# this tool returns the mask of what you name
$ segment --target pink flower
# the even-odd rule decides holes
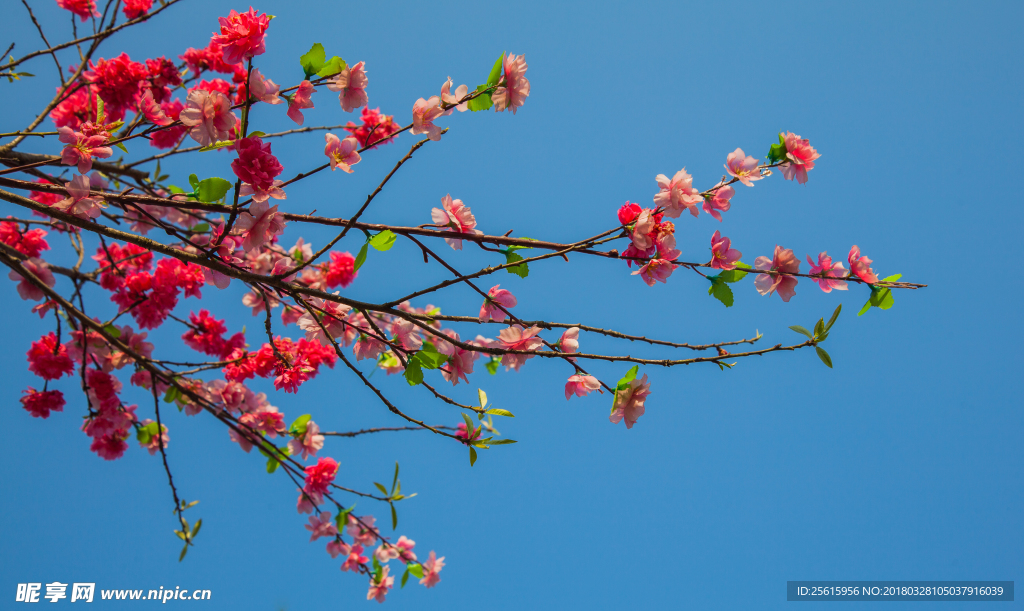
[[[154,0],[125,0],[123,11],[126,18],[130,20],[138,18],[148,12],[152,6]]]
[[[109,158],[112,154],[112,148],[105,146],[109,134],[105,132],[100,132],[93,135],[87,135],[82,132],[77,132],[68,127],[58,127],[59,141],[66,144],[62,151],[62,165],[77,165],[79,171],[83,174],[88,173],[92,168],[93,158]],[[87,122],[83,127],[92,124]]]
[[[285,194],[279,186],[280,182],[274,179],[283,172],[283,167],[276,157],[271,153],[271,143],[264,143],[259,137],[253,136],[238,140],[236,144],[236,151],[239,157],[230,164],[236,176],[244,182],[240,194],[251,194],[254,202],[264,202],[271,197],[278,199],[285,199]]]
[[[29,366],[29,371],[45,380],[56,380],[64,375],[74,373],[74,364],[66,346],[58,343],[56,335],[51,331],[48,335],[43,336],[37,341],[32,343],[27,354]]]
[[[697,190],[692,187],[692,178],[684,169],[677,172],[670,181],[666,175],[659,174],[655,179],[661,191],[654,196],[654,203],[663,209],[665,215],[671,218],[678,218],[684,209],[688,210],[695,218],[699,213],[696,204],[702,200]]]
[[[55,280],[45,261],[37,258],[31,258],[26,260],[21,261],[21,265],[25,270],[33,275],[45,285],[52,288],[55,284]],[[29,300],[40,301],[45,298],[45,292],[16,271],[12,270],[9,274],[10,279],[16,281],[20,281],[17,290],[23,300]]]
[[[482,231],[475,229],[477,222],[469,207],[464,205],[461,199],[452,199],[449,193],[441,199],[443,208],[432,208],[431,217],[434,224],[445,227],[448,231],[465,234],[482,235]],[[462,250],[462,240],[457,238],[445,238],[446,243],[456,250]]]
[[[262,247],[265,243],[272,242],[274,237],[283,233],[285,226],[285,221],[279,212],[277,205],[270,207],[268,201],[255,201],[248,209],[239,215],[235,227],[243,232],[242,246],[247,252]]]
[[[173,121],[166,113],[161,105],[156,102],[154,98],[152,89],[145,87],[142,92],[139,101],[139,110],[144,115],[147,120],[155,125],[162,126],[170,125]]]
[[[627,429],[630,429],[645,412],[645,400],[651,394],[650,385],[647,381],[647,375],[645,374],[640,380],[635,379],[631,381],[628,388],[616,392],[613,408],[610,418],[611,423],[618,423],[624,419]]]
[[[313,309],[318,318],[311,316],[309,312],[304,312],[295,323],[306,332],[306,339],[310,341],[317,341],[323,346],[332,346],[327,334],[332,338],[344,335],[348,326],[344,321],[351,308],[346,305],[313,297],[310,301],[311,305],[319,309]],[[324,312],[321,320],[317,320],[321,317],[320,310]]]
[[[758,169],[758,160],[751,156],[747,156],[742,149],[738,148],[727,156],[727,162],[724,167],[726,168],[729,175],[737,179],[743,184],[749,187],[755,186],[751,182],[764,178]]]
[[[654,246],[654,241],[649,235],[654,229],[657,222],[653,215],[654,209],[644,209],[636,219],[634,227],[631,236],[632,243],[638,250],[645,251]]]
[[[75,15],[79,16],[82,22],[86,21],[91,17],[101,17],[101,13],[97,9],[95,0],[57,0],[57,5],[62,8],[71,12]]]
[[[658,258],[649,260],[639,269],[630,275],[641,275],[641,277],[648,286],[654,286],[655,282],[667,283],[667,280],[678,266],[667,259]]]
[[[90,197],[90,181],[85,175],[78,175],[69,182],[65,184],[69,197],[56,203],[53,207],[86,220],[96,218],[101,214],[102,204],[99,197]]]
[[[238,64],[265,52],[265,33],[269,25],[270,19],[266,14],[259,15],[250,7],[249,11],[241,14],[232,9],[228,16],[219,18],[220,28],[220,34],[214,34],[210,43],[220,46],[223,51],[223,61],[229,64]]]
[[[780,166],[785,178],[789,180],[796,179],[798,183],[803,184],[807,182],[807,172],[814,168],[814,161],[821,156],[814,148],[809,145],[810,141],[788,131],[784,138],[786,149],[786,156],[789,160]]]
[[[377,539],[379,534],[378,530],[374,527],[375,519],[373,516],[364,516],[357,518],[351,514],[348,516],[347,531],[355,543],[367,546],[372,545]]]
[[[492,347],[508,350],[535,351],[543,345],[543,340],[536,336],[542,329],[536,326],[526,329],[519,325],[513,325],[501,331],[498,339]],[[526,360],[533,358],[533,354],[506,354],[502,356],[501,362],[507,369],[519,370]]]
[[[561,337],[558,343],[558,346],[561,351],[565,353],[573,353],[578,351],[579,345],[578,338],[580,329],[577,327],[573,327],[566,330]]]
[[[364,550],[363,546],[358,544],[350,547],[347,552],[345,561],[341,567],[341,571],[349,571],[358,572],[361,564],[366,563],[370,558],[361,555]]]
[[[444,566],[444,557],[438,558],[433,550],[429,554],[427,561],[422,564],[424,572],[424,577],[418,582],[428,588],[434,587],[440,581],[439,574]]]
[[[321,537],[333,537],[337,536],[338,532],[337,528],[329,512],[322,512],[315,516],[311,516],[305,528],[312,533],[310,541],[314,541]]]
[[[360,162],[361,158],[358,152],[359,143],[356,138],[351,136],[347,137],[343,140],[333,134],[329,133],[325,135],[326,146],[323,153],[328,157],[332,170],[341,169],[345,172],[349,173],[353,173],[351,166]]]
[[[741,252],[731,248],[731,240],[727,237],[722,237],[719,231],[716,230],[711,239],[712,251],[713,256],[711,262],[712,269],[731,270],[736,268],[735,264],[742,256]]]
[[[388,575],[390,567],[384,565],[379,581],[375,576],[371,577],[369,590],[367,596],[367,600],[375,599],[379,603],[383,603],[389,589],[393,588],[394,577]]]
[[[225,95],[216,91],[208,91],[201,89],[193,89],[187,96],[187,107],[180,112],[179,119],[184,125],[191,127],[189,134],[194,140],[202,146],[207,146],[228,138],[231,130],[235,128],[237,118],[231,111],[231,103]]]
[[[443,115],[444,113],[440,105],[440,98],[437,96],[433,96],[427,100],[419,98],[413,106],[413,126],[410,131],[411,134],[426,134],[430,140],[437,141],[441,139],[442,128],[433,124],[433,121]]]
[[[351,547],[336,538],[327,543],[326,550],[331,556],[332,558],[336,558],[339,555],[345,555],[347,558],[351,551]]]
[[[311,100],[311,95],[315,92],[315,88],[308,80],[304,80],[289,100],[288,107],[287,116],[297,124],[302,125],[304,121],[304,117],[301,111],[303,109],[313,108],[314,104]]]
[[[374,551],[374,555],[380,563],[386,563],[393,559],[397,559],[399,556],[399,550],[392,545],[386,545],[383,543]]]
[[[500,284],[494,286],[488,291],[488,295],[481,307],[479,315],[480,322],[494,321],[499,322],[503,321],[507,318],[507,314],[498,307],[499,305],[507,309],[515,307],[518,303],[515,297],[509,290],[500,289]]]
[[[454,109],[463,112],[467,110],[468,102],[460,103],[458,102],[469,94],[467,85],[460,85],[455,91],[454,96],[450,92],[453,82],[450,76],[447,81],[443,84],[441,91],[441,101],[446,104],[454,106]],[[452,109],[450,107],[447,113],[451,113]]]
[[[30,386],[27,390],[23,391],[24,395],[20,400],[23,406],[33,417],[47,419],[51,412],[61,412],[66,403],[62,394],[59,390],[41,391],[37,391]]]
[[[346,68],[326,84],[330,91],[339,92],[339,102],[344,112],[351,112],[356,109],[368,105],[368,97],[365,89],[368,84],[364,61]]]
[[[254,68],[251,73],[249,80],[249,92],[252,97],[262,102],[273,105],[283,103],[279,95],[280,87],[271,80],[264,77],[258,68]]]
[[[807,261],[811,267],[808,273],[812,275],[820,274],[824,274],[824,278],[813,278],[813,281],[817,283],[824,292],[829,293],[834,289],[841,290],[847,290],[848,286],[846,280],[838,280],[833,278],[845,278],[849,274],[840,261],[833,264],[831,257],[828,256],[826,252],[821,252],[818,257],[818,261],[816,265],[808,254]]]
[[[329,289],[339,285],[343,288],[347,288],[358,277],[358,271],[354,269],[355,259],[349,252],[342,252],[332,251],[329,255],[330,260],[323,274],[324,282]]]
[[[788,302],[795,293],[795,288],[798,282],[796,277],[777,273],[773,274],[762,273],[755,278],[755,287],[761,295],[769,295],[773,292],[777,292],[784,302]],[[800,260],[795,257],[792,250],[776,245],[772,260],[762,255],[755,260],[755,268],[759,270],[793,273],[799,273]]]
[[[731,206],[730,200],[736,191],[730,186],[723,186],[711,192],[704,200],[703,207],[704,211],[720,222],[722,221],[722,217],[719,211],[724,212],[729,210]]]
[[[416,562],[417,558],[415,553],[412,551],[415,546],[415,541],[408,539],[406,536],[402,535],[395,545],[399,551],[399,556],[403,562]]]
[[[310,420],[307,424],[306,432],[301,436],[291,440],[288,444],[291,454],[297,456],[301,455],[302,459],[305,460],[311,455],[315,455],[324,445],[324,436],[320,434],[320,430],[318,425],[314,421]],[[333,459],[327,458],[320,458],[318,465],[325,461],[329,461],[333,462]],[[307,473],[309,472],[309,468],[307,468]]]
[[[373,148],[377,148],[377,143],[389,143],[393,140],[392,136],[399,128],[391,115],[384,115],[380,113],[379,108],[371,110],[367,107],[361,111],[361,118],[362,124],[358,126],[350,120],[344,128],[357,138],[361,146],[366,146],[374,144]]]
[[[464,349],[446,341],[440,340],[437,345],[438,351],[449,357],[441,369],[442,377],[456,386],[460,379],[468,384],[467,374],[473,374],[475,360],[480,356],[479,352]],[[454,340],[459,341],[459,335],[453,331],[445,331]]]
[[[591,392],[596,390],[603,394],[600,382],[593,376],[581,374],[576,374],[569,377],[565,387],[565,396],[568,401],[572,395],[579,397],[585,396]]]
[[[625,226],[631,223],[638,218],[642,210],[642,209],[638,204],[627,201],[617,212],[617,217],[621,225]]]
[[[492,99],[496,111],[500,112],[509,109],[515,114],[518,107],[522,106],[530,93],[530,83],[525,77],[525,73],[528,67],[525,61],[525,55],[517,56],[510,54],[505,57],[503,64],[504,76],[501,86],[497,87],[492,95]]]
[[[864,282],[871,284],[878,282],[878,277],[870,267],[873,261],[865,256],[861,255],[859,247],[855,245],[851,248],[848,258],[851,271]]]

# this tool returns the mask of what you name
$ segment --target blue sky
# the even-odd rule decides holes
[[[367,62],[370,104],[406,123],[415,98],[436,94],[446,77],[474,86],[501,51],[527,54],[532,94],[518,115],[477,113],[448,117],[449,134],[422,149],[372,205],[367,220],[418,225],[447,192],[471,205],[484,232],[575,240],[608,229],[623,201],[650,202],[656,174],[687,168],[701,189],[713,184],[734,147],[762,157],[781,129],[807,136],[822,155],[804,187],[775,176],[738,191],[724,220],[680,218],[676,234],[686,260],[706,258],[710,233],[720,227],[749,262],[781,243],[801,256],[826,250],[839,257],[857,243],[880,273],[930,285],[926,290],[897,292],[894,309],[854,316],[867,297],[864,288],[829,296],[802,280],[791,303],[759,296],[747,279],[729,310],[706,295],[707,281],[681,270],[666,284],[647,289],[618,262],[584,259],[535,265],[525,281],[506,273],[495,279],[519,297],[518,316],[615,327],[626,332],[701,343],[765,334],[764,344],[797,341],[788,325],[810,325],[842,303],[845,309],[826,345],[836,365],[829,371],[808,351],[748,359],[726,373],[713,366],[644,369],[654,383],[646,414],[631,431],[607,422],[608,397],[563,400],[564,366],[532,361],[520,373],[478,374],[453,393],[469,401],[479,387],[518,417],[498,428],[521,443],[487,450],[471,469],[464,448],[421,432],[328,441],[325,452],[341,461],[340,482],[366,490],[401,462],[403,489],[420,495],[401,504],[399,531],[448,559],[439,587],[410,587],[389,596],[390,607],[423,609],[587,607],[771,609],[784,607],[787,579],[1015,580],[1022,572],[1021,389],[1021,286],[1005,256],[1020,251],[1022,216],[1016,165],[1022,131],[1021,4],[1012,2],[704,3],[380,3],[276,2],[255,7],[275,15],[260,68],[280,84],[299,80],[298,57],[316,41],[347,60]],[[291,483],[230,443],[222,426],[208,418],[169,414],[171,463],[179,489],[205,523],[196,546],[180,565],[166,482],[158,460],[135,447],[113,464],[95,458],[78,426],[83,403],[66,380],[69,408],[45,421],[28,417],[16,400],[34,382],[23,357],[31,341],[49,330],[16,297],[12,285],[0,297],[8,316],[1,396],[12,432],[0,449],[3,589],[24,581],[94,581],[102,588],[212,588],[216,609],[319,609],[364,604],[366,581],[345,573],[307,536]],[[304,386],[300,394],[271,396],[290,418],[310,411],[326,431],[401,424],[340,367]],[[136,60],[205,45],[218,17],[241,5],[187,0],[164,17],[106,42],[102,57],[126,51]],[[404,134],[396,143],[365,155],[355,174],[321,176],[290,188],[285,210],[349,215],[415,140]],[[383,300],[446,276],[402,242],[388,253],[373,253],[348,295]],[[25,68],[39,76],[7,87],[4,132],[20,128],[52,89],[54,67],[42,57]],[[458,413],[379,373],[385,391],[418,418],[455,425]],[[179,313],[208,306],[261,341],[235,287],[181,303]],[[322,134],[273,142],[288,174],[322,163]],[[228,176],[227,152],[164,164],[182,184],[189,172]],[[0,40],[17,42],[15,56],[37,47],[30,25],[13,5],[0,28]],[[429,301],[450,314],[475,314],[479,298],[460,287]],[[48,0],[32,3],[52,39],[62,39],[67,16]],[[329,93],[319,92],[308,125],[348,121]],[[669,353],[582,335],[586,350],[658,356]],[[269,133],[290,125],[279,106],[254,112],[255,128]],[[464,272],[496,261],[469,247],[449,259]],[[598,376],[614,382],[626,367],[593,367]],[[160,349],[186,355],[170,328]],[[373,510],[384,523],[386,510],[360,502],[357,513]],[[303,232],[318,247],[331,232]],[[149,414],[144,395],[125,394]],[[105,296],[93,293],[94,308],[108,307]]]

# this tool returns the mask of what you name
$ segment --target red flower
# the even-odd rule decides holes
[[[47,419],[51,412],[61,412],[66,403],[61,392],[57,390],[45,391],[36,391],[34,388],[30,387],[26,390],[22,392],[26,395],[20,399],[23,406],[33,417]]]
[[[215,34],[211,39],[211,45],[216,44],[222,48],[224,61],[229,64],[238,64],[265,52],[265,32],[269,25],[270,18],[265,14],[259,16],[251,6],[248,12],[242,13],[231,10],[228,16],[219,18],[220,28],[220,34]]]
[[[56,335],[51,331],[49,334],[32,343],[27,355],[29,363],[29,370],[36,375],[46,380],[56,380],[66,374],[71,374],[74,369],[74,365],[65,346],[58,344]]]
[[[153,0],[125,0],[123,11],[125,15],[129,19],[134,19],[148,12],[153,4]]]
[[[390,143],[394,138],[388,138],[400,128],[393,120],[393,116],[380,114],[379,107],[372,110],[365,106],[361,114],[362,125],[358,126],[349,120],[344,129],[356,137],[362,148],[372,143]]]
[[[324,273],[324,279],[329,289],[339,285],[346,289],[353,282],[359,273],[354,269],[355,258],[349,252],[335,252],[330,253],[330,260]]]
[[[126,110],[130,110],[134,105],[139,94],[139,85],[148,79],[149,72],[144,64],[131,61],[126,52],[112,59],[101,59],[95,64],[90,63],[90,70],[82,74],[85,80],[93,84],[105,105],[105,113],[108,119],[115,121],[123,118]]]

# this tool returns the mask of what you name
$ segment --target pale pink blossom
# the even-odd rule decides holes
[[[310,541],[314,541],[321,537],[334,537],[339,533],[329,512],[322,512],[315,516],[311,516],[305,528],[312,533]]]
[[[711,238],[712,254],[711,267],[715,269],[728,270],[732,270],[736,268],[736,263],[741,258],[742,254],[740,251],[731,248],[731,242],[729,238],[721,236],[720,231],[716,231]]]
[[[367,596],[367,600],[375,599],[379,603],[383,603],[387,594],[389,589],[393,588],[394,577],[388,575],[390,567],[384,566],[381,573],[379,581],[374,574],[371,578],[369,590]]]
[[[410,131],[411,134],[426,134],[430,140],[436,141],[440,140],[442,131],[441,127],[434,125],[433,121],[443,115],[444,112],[440,105],[440,98],[437,96],[433,96],[427,100],[420,98],[415,102],[413,109],[413,126]]]
[[[278,94],[281,87],[269,79],[264,77],[258,68],[254,68],[251,73],[248,87],[250,95],[257,100],[268,104],[275,105],[284,102]]]
[[[482,231],[476,229],[477,222],[469,207],[464,205],[461,199],[454,199],[447,193],[442,199],[442,208],[432,208],[431,217],[434,224],[443,227],[450,232],[475,235],[483,235]],[[462,250],[462,240],[457,238],[445,238],[446,243],[456,250]]]
[[[347,531],[355,543],[366,546],[373,545],[377,539],[379,534],[378,529],[375,528],[375,516],[363,516],[357,519],[356,517],[350,514],[347,520]]]
[[[724,167],[727,169],[727,174],[733,177],[743,184],[749,187],[754,186],[752,182],[763,178],[758,168],[759,163],[757,159],[751,156],[747,156],[742,149],[738,148],[727,156],[727,162]]]
[[[807,172],[814,168],[814,163],[821,155],[810,145],[810,141],[788,131],[784,138],[787,162],[783,163],[780,167],[786,179],[791,181],[795,178],[798,183],[803,184],[807,182],[808,178]]]
[[[878,277],[870,267],[873,261],[867,257],[862,255],[858,246],[854,245],[849,252],[848,259],[852,273],[865,282],[871,284],[878,282]]]
[[[403,318],[395,321],[391,327],[391,331],[394,335],[394,342],[410,350],[417,350],[422,347],[423,341],[420,328],[409,320]]]
[[[82,174],[88,173],[92,168],[93,158],[108,158],[112,156],[112,150],[109,146],[105,146],[109,135],[105,132],[100,132],[87,134],[82,132],[76,132],[68,126],[58,127],[59,141],[66,144],[62,151],[62,165],[75,165]]]
[[[703,207],[704,211],[720,222],[723,220],[720,212],[724,212],[729,210],[731,206],[730,198],[736,193],[731,186],[723,186],[711,192],[704,200]]]
[[[277,204],[270,208],[268,201],[253,202],[247,210],[242,212],[238,217],[235,227],[242,231],[243,238],[242,245],[247,252],[261,247],[265,244],[273,241],[274,236],[282,234],[285,227],[285,221],[279,212]]]
[[[343,320],[351,310],[351,306],[317,298],[311,298],[310,303],[316,315],[316,319],[307,311],[299,317],[296,323],[302,330],[306,331],[306,340],[315,341],[328,348],[332,344],[329,338],[339,337],[345,334],[348,326]]]
[[[499,322],[503,321],[507,318],[507,314],[498,307],[499,305],[507,309],[515,307],[518,303],[515,297],[509,290],[500,289],[500,284],[494,286],[488,291],[488,295],[481,307],[478,319],[482,322],[492,321]]]
[[[466,350],[448,341],[440,340],[437,346],[438,351],[449,358],[441,368],[442,377],[456,386],[460,379],[468,384],[468,375],[473,373],[475,360],[479,357],[480,353],[472,350]],[[453,331],[445,330],[447,335],[456,341],[460,341],[458,334]]]
[[[796,277],[777,273],[773,274],[762,273],[755,278],[755,287],[761,295],[769,295],[773,292],[777,292],[784,302],[788,302],[795,293],[795,288],[798,282]],[[795,273],[799,272],[800,261],[793,253],[793,251],[777,245],[772,259],[761,255],[755,261],[756,270]]]
[[[652,248],[655,244],[653,239],[649,234],[654,230],[656,223],[652,209],[644,209],[636,219],[634,227],[631,236],[632,243],[638,250],[645,251]]]
[[[678,266],[674,263],[666,259],[658,258],[647,261],[642,267],[630,275],[641,275],[641,277],[648,286],[654,286],[656,282],[667,283],[667,280]]]
[[[348,557],[351,551],[351,547],[338,539],[333,539],[327,543],[326,551],[331,555],[332,559],[337,557],[339,555],[344,555]]]
[[[389,544],[387,545],[383,543],[374,551],[374,555],[380,563],[386,563],[393,559],[397,559],[399,556],[399,550],[394,546]]]
[[[834,289],[841,290],[848,290],[847,281],[839,279],[848,277],[848,272],[843,266],[841,262],[833,262],[826,252],[821,252],[818,256],[818,262],[816,263],[812,260],[810,255],[807,256],[807,260],[810,266],[809,274],[813,275],[820,274],[825,274],[823,278],[812,278],[824,292],[829,293]]]
[[[677,219],[685,208],[695,217],[699,215],[697,205],[702,199],[697,190],[692,187],[692,178],[684,168],[675,174],[671,180],[665,175],[660,174],[655,178],[660,190],[654,197],[655,204],[663,209],[665,215]]]
[[[647,376],[645,373],[642,378],[632,380],[627,388],[616,392],[613,409],[609,419],[613,424],[625,420],[626,428],[630,429],[645,412],[645,400],[651,394],[650,385],[647,381]]]
[[[163,107],[155,101],[152,91],[149,87],[143,87],[139,100],[139,109],[148,121],[155,125],[162,126],[170,125],[174,121],[166,113]]]
[[[339,92],[339,101],[344,112],[349,112],[368,105],[368,97],[365,90],[368,84],[368,80],[365,70],[365,62],[360,62],[343,70],[327,83],[327,87],[331,91]]]
[[[535,326],[525,329],[519,325],[513,325],[501,331],[498,338],[493,347],[506,350],[529,351],[534,351],[543,346],[543,340],[536,336],[541,331],[540,327]],[[519,370],[526,360],[533,358],[533,354],[503,354],[500,362],[508,369]]]
[[[467,110],[468,102],[458,103],[468,95],[468,87],[464,84],[455,89],[454,95],[450,93],[453,82],[450,76],[442,86],[440,98],[443,103],[453,105],[454,109],[463,112]],[[452,108],[449,108],[448,113],[452,113]]]
[[[33,275],[45,285],[52,288],[55,284],[55,279],[46,262],[38,258],[30,258],[20,262],[21,266],[29,273]],[[37,286],[26,278],[22,276],[16,271],[12,270],[9,274],[9,279],[20,282],[16,289],[23,300],[41,301],[45,298],[45,294],[42,289]]]
[[[69,182],[65,184],[69,197],[54,204],[52,207],[86,220],[98,218],[104,205],[99,197],[90,197],[90,181],[85,175],[77,175]]]
[[[289,100],[288,105],[287,116],[297,124],[302,125],[304,121],[304,117],[301,111],[303,109],[313,108],[314,104],[311,100],[311,96],[316,90],[309,80],[304,80]]]
[[[571,327],[565,331],[559,340],[558,346],[561,351],[565,353],[573,353],[578,351],[579,345],[578,338],[580,329],[577,327]]]
[[[308,421],[306,430],[304,434],[297,438],[292,439],[288,444],[289,449],[292,455],[301,455],[302,459],[306,460],[309,456],[314,455],[324,446],[324,437],[320,432],[320,428],[313,420]]]
[[[361,564],[366,563],[369,559],[365,556],[361,556],[364,549],[363,545],[356,544],[348,548],[345,561],[341,567],[341,571],[349,571],[358,572]]]
[[[444,561],[445,557],[437,558],[433,550],[429,553],[428,560],[422,564],[424,575],[419,583],[428,588],[434,587],[440,580],[439,574],[445,564]]]
[[[324,153],[329,159],[332,171],[341,168],[344,172],[353,173],[351,166],[360,162],[361,158],[358,152],[359,147],[359,143],[357,139],[350,136],[340,140],[336,135],[329,133],[325,135],[326,147],[325,145]]]
[[[528,67],[525,61],[525,55],[517,56],[510,54],[504,58],[503,66],[504,78],[500,86],[496,88],[492,95],[492,99],[496,111],[500,112],[509,109],[515,114],[518,108],[522,106],[530,93],[530,83],[525,77],[525,73]]]
[[[585,396],[591,392],[596,390],[603,394],[600,382],[593,376],[581,374],[574,374],[568,378],[565,388],[565,396],[568,401],[572,395],[579,397]]]
[[[399,551],[399,556],[403,562],[416,562],[417,558],[413,550],[415,546],[415,541],[407,538],[406,536],[402,535],[395,545]]]
[[[198,89],[193,89],[187,96],[187,107],[179,114],[179,120],[185,125],[191,128],[189,134],[200,146],[207,146],[228,138],[229,134],[236,124],[237,118],[231,110],[230,100],[221,92]]]

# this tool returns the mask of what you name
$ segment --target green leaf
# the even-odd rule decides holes
[[[173,402],[180,394],[180,392],[178,388],[172,385],[167,391],[165,395],[164,402],[169,403]]]
[[[228,147],[234,145],[235,141],[233,140],[222,140],[200,148],[198,152],[206,152],[210,151],[217,150]]]
[[[188,544],[186,543],[181,552],[179,558],[179,562],[181,562],[185,556],[188,550]]]
[[[814,329],[814,333],[815,337],[821,336],[824,332],[824,323],[823,319],[819,319],[819,320],[815,325]]]
[[[359,251],[356,257],[354,265],[354,270],[359,270],[366,260],[367,254],[367,246],[368,245],[364,244]]]
[[[261,131],[253,131],[249,133],[247,137],[251,137],[249,138],[256,137],[263,137],[267,134]]]
[[[167,188],[170,193],[175,194],[183,194],[186,192],[182,189],[174,185],[168,185]]]
[[[399,474],[399,464],[396,460],[396,466],[394,475],[393,480],[392,488],[392,492],[396,491],[396,488],[400,490],[399,482],[398,478]]]
[[[887,288],[876,289],[875,287],[871,287],[871,295],[867,302],[858,314],[858,316],[862,315],[872,307],[876,307],[883,310],[890,309],[894,304],[894,300],[891,289]]]
[[[739,281],[749,273],[738,267],[736,268],[738,269],[722,271],[717,277],[721,280],[728,283],[733,283]]]
[[[96,123],[102,125],[104,122],[105,115],[104,108],[104,103],[102,99],[98,95],[96,98],[97,105],[96,112]]]
[[[352,506],[346,509],[341,510],[338,514],[335,519],[336,527],[340,531],[344,528],[347,523],[347,518],[350,513],[354,510],[355,504],[352,505]]]
[[[719,277],[711,277],[712,284],[708,291],[709,295],[713,295],[717,299],[723,303],[727,307],[731,307],[734,302],[734,296],[732,290],[726,283],[721,281]]]
[[[785,160],[787,151],[783,134],[779,133],[779,143],[771,145],[767,158],[771,162],[773,163]]]
[[[477,454],[476,450],[472,447],[469,448],[470,463],[471,467],[474,466],[475,463],[477,459]]]
[[[215,202],[221,200],[232,186],[227,180],[216,177],[212,177],[199,182],[196,188],[196,196],[198,200],[206,203]]]
[[[397,528],[398,519],[396,510],[393,504],[392,503],[390,507],[391,511],[392,518],[393,524],[393,530]]]
[[[503,61],[505,55],[504,51],[498,58],[492,67],[487,79],[486,86],[492,86],[498,84],[502,75]]]
[[[144,445],[148,445],[152,440],[152,436],[150,432],[144,427],[142,427],[137,430],[136,437],[140,444]]]
[[[833,366],[832,361],[830,355],[823,349],[819,346],[815,346],[816,350],[818,356],[824,364],[830,368],[834,367]]]
[[[114,338],[120,338],[121,334],[120,330],[112,324],[108,324],[103,328],[106,333]]]
[[[376,482],[374,482],[374,484],[381,492],[383,494],[388,497],[388,492],[386,488],[381,484]]]
[[[202,519],[199,519],[194,526],[191,533],[191,538],[195,538],[195,537],[198,533],[201,527],[202,523]]]
[[[311,419],[311,414],[304,414],[299,417],[293,422],[289,428],[290,433],[296,436],[300,436],[305,435],[308,424]]]
[[[475,426],[470,417],[464,412],[460,413],[462,418],[463,418],[467,428],[467,433],[470,434],[475,430]]]
[[[528,263],[521,263],[521,264],[506,268],[507,272],[518,276],[524,278],[528,276],[529,272]],[[510,264],[518,261],[522,261],[523,257],[513,252],[506,252],[506,263]]]
[[[375,249],[379,251],[387,251],[393,246],[397,239],[397,235],[389,230],[383,230],[368,241],[368,244]]]
[[[315,73],[321,77],[328,77],[339,73],[347,68],[346,62],[341,58],[337,56],[333,56],[323,64],[323,67]]]
[[[423,373],[419,362],[415,360],[410,360],[403,374],[410,386],[416,386],[423,382]]]
[[[484,93],[474,98],[467,103],[467,108],[471,111],[481,111],[488,110],[493,107],[493,101],[490,93]],[[477,87],[476,91],[480,92],[488,89],[488,85],[484,84]]]
[[[404,588],[408,580],[410,574],[408,568],[407,568],[403,575],[401,579],[401,583],[400,588]]]
[[[308,52],[299,58],[300,64],[304,72],[307,79],[316,73],[324,67],[326,56],[324,48],[321,43],[315,43]]]
[[[418,563],[411,563],[406,566],[408,572],[419,579],[423,579],[423,570],[422,566]]]
[[[813,339],[813,335],[805,328],[796,324],[795,326],[790,326],[789,328],[794,331],[805,336],[809,339]]]
[[[839,304],[828,322],[825,326],[826,331],[830,330],[833,325],[837,320],[842,308],[842,304]]]
[[[202,223],[192,227],[191,231],[194,233],[204,233],[210,231],[210,225],[207,223]]]
[[[199,180],[196,174],[190,174],[188,178],[189,182],[193,189],[193,191],[197,191],[199,187]]]
[[[483,390],[478,388],[478,397],[480,406],[483,410],[487,405],[488,399],[487,395]]]
[[[431,342],[425,341],[422,349],[415,354],[410,360],[410,364],[414,361],[423,368],[430,369],[437,369],[447,361],[447,356],[438,352]]]
[[[485,365],[486,368],[491,375],[496,375],[497,372],[500,365],[501,359],[496,357],[492,357]]]
[[[902,276],[902,274],[896,274],[882,279],[881,282],[895,282],[899,280]]]
[[[280,464],[279,460],[275,456],[270,456],[267,461],[266,470],[269,475],[275,472]]]
[[[126,154],[129,153],[127,149],[122,142],[117,142],[113,144]]]
[[[501,445],[517,443],[517,440],[507,439],[499,439],[495,440],[488,441],[489,445]]]
[[[616,390],[623,390],[629,387],[630,383],[636,378],[638,371],[638,365],[634,365],[626,374],[623,378],[618,381]]]
[[[492,408],[483,413],[488,414],[503,416],[508,417],[516,417],[512,413],[506,410],[498,408]]]

